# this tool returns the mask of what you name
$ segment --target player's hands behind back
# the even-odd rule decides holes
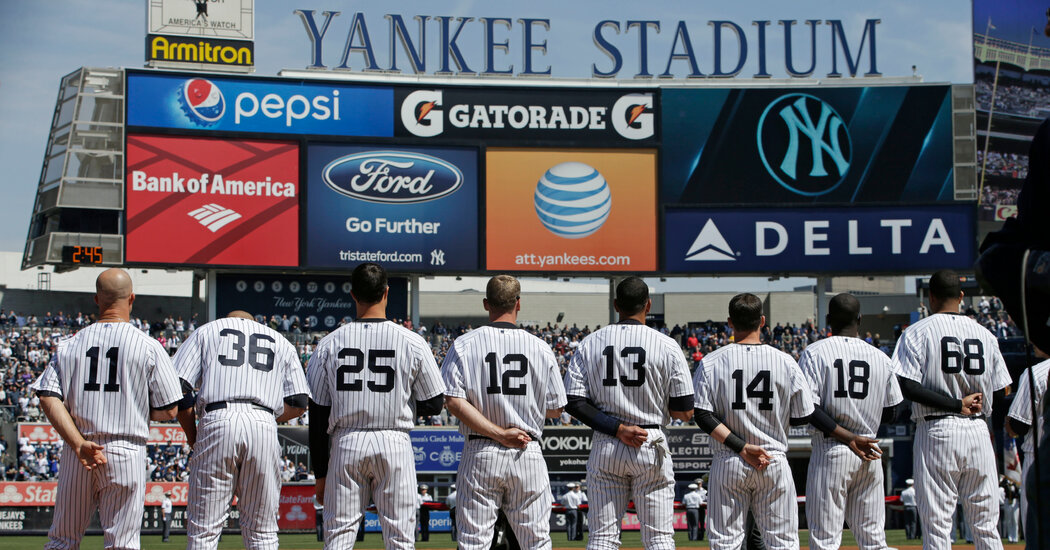
[[[640,448],[644,444],[648,437],[648,431],[638,426],[624,424],[620,424],[617,430],[616,437],[626,445],[636,448]]]
[[[878,445],[878,440],[872,438],[860,436],[854,436],[848,445],[852,452],[864,461],[871,461],[881,459],[882,452]]]
[[[762,448],[756,445],[750,444],[746,444],[739,454],[751,466],[761,471],[765,469],[771,462],[772,456]]]
[[[528,433],[518,428],[512,427],[503,430],[496,438],[498,442],[507,447],[512,448],[521,449],[525,448],[532,439]]]
[[[106,464],[107,460],[103,452],[103,446],[91,441],[86,440],[81,443],[77,449],[77,454],[80,461],[87,470],[91,470],[99,466]]]
[[[982,412],[983,404],[983,393],[975,393],[967,396],[962,399],[962,407],[961,414],[968,416],[980,414]]]

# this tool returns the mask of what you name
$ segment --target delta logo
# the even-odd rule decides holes
[[[179,88],[178,99],[180,107],[191,122],[202,127],[212,126],[222,118],[226,109],[226,103],[221,89],[208,79],[189,79]]]

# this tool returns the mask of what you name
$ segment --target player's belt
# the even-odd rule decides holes
[[[496,441],[491,438],[485,436],[479,435],[469,435],[467,440],[483,440]],[[531,433],[526,432],[532,440],[537,441],[541,438]]]
[[[662,426],[653,424],[648,424],[646,425],[639,425],[638,427],[645,429],[662,429]]]
[[[924,416],[924,421],[930,421],[940,419],[949,418],[972,419],[970,420],[982,419],[986,418],[982,415],[965,415],[944,414],[942,415],[930,415]]]
[[[248,401],[233,401],[229,402],[225,401],[219,401],[208,404],[203,408],[207,412],[211,412],[217,410],[228,408],[229,403],[243,403],[250,404],[253,408],[267,412],[271,414],[275,414],[273,410],[257,403]]]

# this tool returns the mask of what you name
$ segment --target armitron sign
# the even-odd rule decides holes
[[[199,63],[240,66],[254,66],[254,42],[216,39],[197,37],[187,37],[156,35],[148,35],[146,45],[146,60],[183,63]]]

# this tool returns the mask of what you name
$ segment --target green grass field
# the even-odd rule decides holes
[[[0,538],[0,544],[6,550],[36,550],[42,547],[44,536],[9,536]],[[280,535],[280,546],[282,550],[319,549],[323,547],[313,534],[307,535]],[[144,550],[183,549],[186,545],[186,536],[172,536],[170,543],[162,543],[159,536],[142,536],[142,545]],[[430,542],[415,544],[418,549],[454,549],[455,545],[447,533],[432,534]],[[919,548],[918,541],[907,541],[902,530],[891,530],[886,532],[889,547],[908,548]],[[694,542],[689,541],[685,532],[678,532],[675,536],[676,546],[684,548],[705,548],[709,545],[706,541]],[[355,548],[370,549],[380,549],[384,547],[380,534],[369,534],[364,542],[356,544]],[[566,542],[564,533],[553,533],[554,548],[584,548],[585,542]],[[639,532],[624,532],[622,549],[634,548],[642,548]],[[218,548],[229,549],[242,548],[241,536],[225,535]],[[103,549],[102,536],[91,536],[85,538],[82,548],[86,550]],[[855,542],[848,530],[843,537],[843,548],[855,547]],[[801,531],[801,545],[804,549],[808,543],[808,531]],[[1021,550],[1023,545],[1003,543],[1006,550]],[[963,544],[955,547],[962,549],[974,547]]]

